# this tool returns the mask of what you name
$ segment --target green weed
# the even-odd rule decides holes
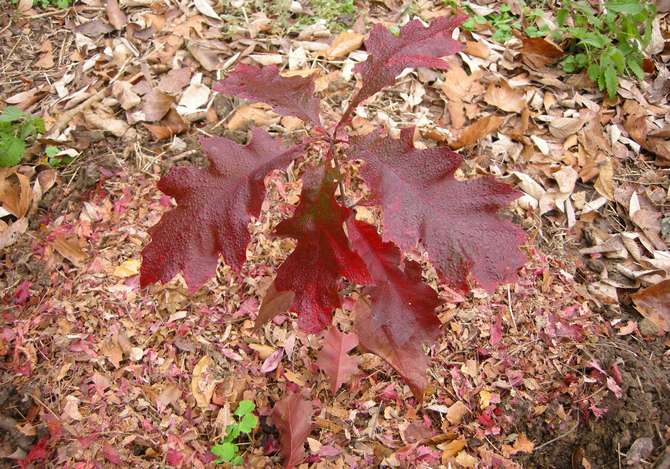
[[[27,140],[32,139],[41,133],[45,132],[44,122],[42,118],[33,116],[14,106],[9,106],[4,108],[0,116],[0,167],[9,167],[19,164],[25,152]]]
[[[601,91],[606,91],[610,97],[614,97],[618,88],[619,77],[627,75],[635,76],[639,80],[645,79],[642,65],[644,58],[643,50],[651,40],[652,24],[656,11],[653,2],[645,2],[638,0],[609,0],[605,3],[603,11],[596,11],[585,1],[566,0],[557,13],[559,29],[554,35],[560,40],[569,42],[568,50],[571,54],[560,63],[568,74],[586,69],[588,75],[597,85]]]
[[[258,418],[253,412],[255,408],[255,404],[249,400],[244,400],[239,403],[234,415],[238,418],[235,422],[227,427],[224,440],[216,444],[211,448],[211,452],[217,457],[216,464],[220,464],[226,462],[235,465],[242,465],[243,459],[239,452],[238,444],[236,440],[242,435],[248,435],[258,426]]]

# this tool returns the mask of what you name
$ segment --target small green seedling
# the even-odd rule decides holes
[[[48,145],[45,149],[45,154],[47,158],[47,163],[51,166],[55,168],[67,166],[69,164],[74,160],[74,157],[66,154],[61,153],[61,149],[52,145]]]
[[[70,0],[37,0],[33,2],[35,6],[39,6],[46,9],[47,8],[53,6],[59,9],[65,9],[69,7],[71,2]],[[12,0],[12,4],[17,5],[19,0]]]
[[[586,69],[588,75],[598,86],[601,91],[606,91],[610,97],[614,97],[618,87],[619,76],[633,75],[639,80],[645,79],[642,65],[644,58],[643,49],[650,43],[652,32],[652,24],[656,11],[653,2],[642,2],[638,0],[607,0],[602,11],[596,11],[590,4],[583,0],[567,0],[557,14],[559,30],[555,33],[561,41],[569,41],[569,55],[561,63],[565,72],[572,73]]]
[[[238,442],[235,441],[242,435],[248,435],[258,426],[258,418],[253,412],[255,408],[255,404],[249,400],[241,400],[234,414],[237,418],[236,422],[229,425],[226,429],[226,434],[222,442],[218,443],[211,448],[211,452],[217,457],[216,464],[220,464],[226,462],[236,465],[242,465],[243,459],[239,452]]]
[[[25,152],[27,140],[33,138],[38,134],[46,132],[43,118],[35,117],[14,106],[7,106],[0,114],[0,167],[9,167],[19,164]]]

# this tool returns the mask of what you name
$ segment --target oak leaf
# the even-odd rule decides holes
[[[380,24],[375,25],[368,38],[364,43],[368,54],[367,60],[354,66],[354,71],[361,74],[363,83],[362,87],[352,99],[342,119],[344,122],[359,104],[382,89],[395,83],[396,77],[407,67],[429,67],[441,69],[448,68],[447,62],[439,58],[460,52],[463,48],[462,44],[452,38],[452,32],[466,18],[462,16],[445,16],[433,20],[428,27],[424,27],[423,23],[417,19],[410,21],[401,28],[397,36],[390,32],[387,28]]]
[[[174,168],[158,182],[160,191],[176,199],[177,207],[164,214],[160,222],[149,230],[153,240],[144,248],[140,279],[142,287],[158,281],[166,282],[181,271],[190,290],[194,291],[215,273],[219,255],[235,270],[239,271],[245,259],[246,248],[250,238],[248,227],[251,218],[259,215],[265,192],[264,178],[270,171],[283,167],[303,152],[305,145],[297,145],[287,148],[263,130],[254,129],[249,144],[243,146],[223,137],[203,138],[200,143],[211,164],[206,168],[182,167]]]
[[[440,322],[434,311],[440,303],[436,292],[422,281],[420,264],[407,260],[403,271],[399,266],[401,258],[400,251],[393,243],[383,242],[375,227],[360,221],[349,220],[347,227],[352,246],[366,262],[369,271],[374,280],[374,286],[367,287],[366,291],[370,296],[370,301],[363,297],[359,299],[355,307],[355,329],[362,347],[384,358],[406,381],[417,399],[421,399],[427,382],[426,373],[428,358],[421,348],[423,344],[431,344],[440,336]]]
[[[214,84],[213,90],[229,95],[241,97],[248,100],[270,104],[277,113],[289,116],[296,116],[317,126],[321,126],[319,115],[319,100],[314,94],[314,82],[312,78],[295,76],[291,77],[284,77],[280,75],[277,67],[273,65],[261,67],[239,64],[233,72],[225,79]]]
[[[291,393],[275,404],[271,414],[272,420],[280,435],[281,454],[284,458],[284,469],[293,468],[305,458],[304,444],[311,430],[312,425],[311,420],[313,409],[311,401],[305,400],[297,393]]]
[[[343,276],[358,284],[369,283],[370,278],[364,263],[358,255],[350,249],[342,223],[349,217],[351,210],[338,204],[334,196],[336,184],[332,174],[318,170],[304,175],[301,201],[292,217],[280,223],[275,230],[276,235],[295,238],[297,242],[296,248],[279,268],[274,283],[277,292],[291,291],[295,294],[291,308],[298,313],[300,328],[308,332],[319,332],[330,323],[333,310],[341,305],[336,282]]]
[[[358,344],[358,339],[356,335],[352,333],[344,334],[335,326],[331,326],[324,334],[324,344],[317,358],[317,366],[328,375],[331,386],[331,390],[334,394],[339,389],[341,385],[347,382],[356,371],[358,367],[358,360],[354,357],[349,356],[348,352],[355,348]]]
[[[372,191],[371,204],[381,204],[384,210],[384,239],[394,241],[402,250],[410,250],[420,241],[426,249],[439,274],[453,287],[463,291],[468,290],[468,275],[472,275],[484,289],[492,290],[499,284],[515,280],[517,269],[524,264],[525,258],[519,248],[525,239],[524,230],[498,216],[498,211],[521,195],[519,191],[489,176],[466,181],[455,180],[454,173],[463,161],[461,156],[443,146],[423,150],[414,148],[412,140],[414,128],[402,129],[399,141],[376,133],[352,139],[353,144],[348,153],[351,157],[366,161],[361,173]]]

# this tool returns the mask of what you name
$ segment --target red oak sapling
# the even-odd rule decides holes
[[[240,272],[250,238],[247,224],[260,213],[265,193],[264,176],[311,151],[323,151],[322,165],[305,170],[300,202],[292,217],[281,222],[273,234],[297,240],[296,248],[282,264],[263,304],[287,304],[298,316],[301,329],[317,333],[330,325],[334,309],[340,307],[340,279],[364,286],[355,311],[354,329],[360,346],[383,357],[406,381],[418,400],[425,389],[428,359],[421,347],[432,344],[440,334],[440,323],[435,311],[441,304],[437,292],[423,281],[420,264],[403,258],[402,253],[422,244],[441,279],[453,288],[466,292],[471,280],[488,290],[514,279],[525,258],[520,249],[525,237],[522,229],[498,216],[498,212],[521,193],[489,176],[462,182],[453,177],[463,158],[445,146],[418,150],[413,143],[414,128],[403,129],[399,141],[378,131],[365,136],[349,137],[346,132],[357,105],[392,83],[406,67],[448,68],[442,57],[460,52],[462,45],[451,36],[464,17],[441,17],[426,27],[417,19],[407,23],[396,36],[381,25],[376,25],[365,42],[368,58],[353,69],[362,77],[362,84],[335,125],[324,125],[319,115],[319,103],[312,78],[282,76],[275,66],[259,67],[240,64],[227,78],[213,86],[219,92],[269,104],[279,114],[300,117],[311,129],[308,140],[289,147],[263,130],[254,129],[246,147],[222,137],[204,138],[200,141],[210,163],[207,168],[178,167],[160,180],[158,187],[178,202],[150,232],[152,239],[142,252],[141,285],[168,281],[180,271],[191,291],[199,287],[214,274],[220,255],[235,272]],[[381,236],[376,227],[355,219],[353,210],[345,205],[346,178],[342,175],[342,163],[345,159],[362,160],[362,175],[372,195],[362,204],[382,206],[383,216]],[[333,392],[356,370],[356,363],[345,354],[357,345],[355,337],[343,336],[329,331],[320,364],[330,376]],[[340,363],[327,365],[327,357],[339,357]],[[289,301],[276,301],[283,292],[290,293]],[[267,307],[260,313],[267,320]],[[291,461],[297,457],[291,449]]]

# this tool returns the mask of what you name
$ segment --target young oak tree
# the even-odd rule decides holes
[[[413,143],[414,128],[405,128],[396,140],[378,130],[366,136],[348,137],[347,129],[357,105],[392,83],[406,67],[448,68],[442,57],[458,53],[463,46],[451,36],[464,17],[440,17],[426,27],[418,20],[409,21],[396,36],[381,25],[376,25],[365,42],[368,58],[354,68],[363,82],[336,125],[325,127],[319,115],[319,101],[311,78],[283,77],[275,66],[258,67],[241,64],[225,79],[214,85],[216,92],[269,104],[278,114],[300,117],[310,128],[310,137],[302,143],[290,146],[260,129],[253,129],[247,146],[222,137],[202,138],[201,145],[210,162],[208,168],[175,167],[157,183],[160,190],[176,200],[177,206],[163,215],[161,221],[150,230],[151,241],[143,250],[141,285],[168,281],[180,271],[192,292],[215,274],[219,256],[237,273],[241,270],[250,238],[248,223],[259,215],[265,195],[264,177],[272,170],[284,167],[311,149],[325,148],[322,166],[306,169],[300,201],[293,216],[277,225],[274,235],[296,239],[296,248],[279,268],[266,304],[284,291],[292,294],[290,309],[298,315],[301,329],[315,334],[330,325],[334,309],[341,306],[338,285],[342,278],[365,287],[355,308],[354,328],[361,347],[381,356],[403,377],[419,400],[425,390],[428,360],[421,347],[433,343],[440,334],[440,323],[434,310],[441,304],[437,292],[423,282],[419,263],[403,259],[402,252],[423,245],[441,280],[456,290],[467,291],[471,279],[487,290],[513,280],[526,259],[519,248],[526,238],[522,229],[498,216],[499,210],[521,195],[518,191],[490,176],[461,182],[454,177],[463,157],[444,146],[418,150]],[[341,167],[344,159],[363,160],[362,175],[372,195],[362,204],[382,206],[382,234],[372,225],[354,219],[354,212],[335,196],[336,188],[346,189]],[[341,335],[331,336],[326,346],[338,348],[340,366],[356,366],[341,355],[355,346],[343,345]],[[340,386],[341,378],[333,378],[333,390]]]

